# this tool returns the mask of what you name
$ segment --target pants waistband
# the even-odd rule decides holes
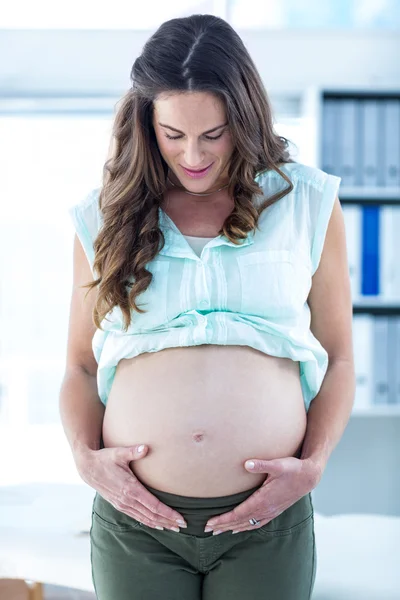
[[[202,536],[211,536],[213,533],[204,533],[204,529],[206,522],[214,516],[223,514],[232,510],[238,505],[243,502],[261,486],[259,486],[230,495],[214,497],[196,497],[182,496],[159,490],[146,485],[146,488],[163,503],[173,508],[182,514],[188,524],[187,528],[180,530],[187,534]]]
[[[242,502],[255,492],[260,487],[259,485],[250,489],[239,492],[231,495],[212,497],[196,497],[182,496],[159,490],[147,485],[145,487],[162,502],[178,510],[181,509],[203,509],[207,510],[233,507]]]

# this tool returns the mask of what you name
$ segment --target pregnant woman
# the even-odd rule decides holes
[[[76,231],[74,246],[74,285],[71,303],[66,372],[60,394],[60,415],[81,478],[95,490],[90,536],[93,583],[99,600],[309,600],[315,581],[317,560],[311,491],[318,485],[328,459],[344,430],[352,409],[355,384],[351,334],[352,310],[343,218],[338,195],[340,178],[290,159],[287,140],[274,132],[271,107],[259,75],[238,34],[223,19],[205,14],[165,21],[148,41],[131,69],[132,86],[118,108],[102,184],[69,209]]]

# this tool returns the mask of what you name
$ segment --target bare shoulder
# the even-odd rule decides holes
[[[340,200],[336,197],[327,231],[324,245],[319,265],[312,279],[312,286],[309,294],[308,301],[311,313],[311,331],[327,351],[330,359],[353,360],[352,327],[353,311],[346,242],[345,222]]]
[[[93,280],[93,275],[87,258],[77,235],[75,233],[73,252],[73,279],[69,318],[66,367],[69,368],[74,368],[78,367],[82,368],[90,374],[95,376],[97,372],[97,363],[93,354],[92,347],[92,339],[96,330],[92,317],[97,295],[96,289],[89,290],[81,286]]]

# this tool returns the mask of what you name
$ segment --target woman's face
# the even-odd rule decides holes
[[[233,151],[233,145],[227,121],[223,103],[214,95],[204,92],[189,92],[169,95],[161,95],[154,101],[153,124],[160,152],[170,169],[169,176],[173,183],[180,185],[192,192],[200,193],[217,190],[228,182],[228,171],[230,159]],[[204,176],[196,178],[187,173],[184,168],[198,170],[211,166]]]

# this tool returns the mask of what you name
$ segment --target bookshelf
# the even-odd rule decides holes
[[[351,279],[354,274],[352,269],[355,256],[360,263],[357,284],[352,281],[354,325],[358,315],[363,315],[373,334],[364,338],[372,343],[364,347],[373,375],[369,404],[363,400],[358,403],[359,382],[368,370],[358,371],[359,362],[365,369],[362,344],[355,345],[357,387],[355,405],[343,436],[330,457],[320,484],[312,493],[316,510],[324,514],[353,513],[371,513],[391,515],[400,515],[400,396],[400,340],[397,346],[385,341],[387,379],[386,390],[391,386],[390,402],[378,401],[379,391],[385,386],[376,374],[381,372],[379,348],[383,338],[376,337],[374,319],[387,320],[387,339],[396,340],[396,333],[389,333],[390,326],[400,319],[400,289],[392,288],[391,294],[382,293],[386,286],[379,287],[383,277],[390,271],[400,278],[400,263],[395,255],[396,235],[387,236],[384,228],[391,213],[387,210],[385,222],[382,217],[384,207],[393,207],[393,215],[400,214],[400,89],[327,89],[312,87],[305,91],[303,99],[303,114],[312,124],[310,130],[315,133],[315,165],[324,171],[342,177],[339,196],[344,213],[352,214],[351,225],[360,221],[359,230],[353,239],[349,239],[349,265]],[[365,212],[378,216],[378,241],[372,237],[366,241]],[[384,246],[392,246],[392,268],[384,270],[382,266]],[[378,290],[374,293],[372,283],[379,273]],[[346,233],[349,237],[351,231],[346,220]],[[354,207],[353,213],[346,213],[347,207]],[[361,330],[354,327],[353,335],[358,335]],[[364,257],[366,252],[376,253]]]

